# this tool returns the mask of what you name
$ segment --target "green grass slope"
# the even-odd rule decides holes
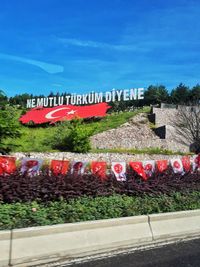
[[[11,144],[14,152],[20,151],[21,152],[50,152],[57,151],[52,149],[52,145],[54,141],[59,138],[62,139],[66,134],[69,130],[69,125],[68,121],[63,123],[56,126],[52,125],[32,127],[25,126],[19,123],[21,133],[21,137],[14,139],[8,138],[3,142],[6,144]],[[149,107],[141,109],[135,111],[109,114],[97,122],[83,123],[81,127],[83,127],[84,131],[90,131],[94,134],[118,127],[129,120],[132,117],[141,112],[149,112]],[[22,111],[18,110],[17,114],[15,114],[16,120],[18,120]]]

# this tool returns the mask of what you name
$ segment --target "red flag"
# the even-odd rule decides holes
[[[56,175],[60,174],[65,175],[67,173],[69,166],[69,161],[63,160],[52,160],[51,163],[51,167],[50,167],[53,174]]]
[[[114,173],[117,180],[120,181],[126,181],[126,163],[124,162],[112,162],[111,168]]]
[[[168,166],[168,160],[157,160],[156,163],[158,172],[161,173],[167,170]]]
[[[26,173],[26,174],[30,176],[34,176],[38,174],[39,174],[40,169],[42,165],[43,161],[42,159],[30,158],[23,158],[22,162],[21,171],[22,174]]]
[[[174,173],[179,173],[183,174],[184,173],[183,166],[181,159],[172,159],[170,160],[171,164],[171,165],[173,169]]]
[[[195,155],[192,160],[193,171],[200,169],[200,154],[196,155]]]
[[[105,179],[106,177],[106,162],[99,162],[93,161],[91,164],[91,170],[93,174],[99,176],[101,179]]]
[[[182,158],[182,162],[184,170],[187,172],[189,172],[191,169],[190,157],[188,156],[183,156]]]
[[[148,178],[152,176],[152,175],[155,171],[155,162],[154,160],[150,160],[148,161],[143,161],[143,165],[144,171],[147,177]]]
[[[34,108],[29,111],[24,115],[23,114],[19,120],[19,121],[25,124],[31,121],[37,124],[45,123],[49,122],[50,123],[54,123],[58,121],[66,120],[70,120],[74,118],[87,118],[96,116],[97,117],[101,117],[106,116],[106,112],[111,107],[106,103],[98,103],[100,104],[96,104],[87,106],[83,106],[63,105],[59,106],[50,108],[46,108],[40,107]]]
[[[143,166],[142,162],[130,162],[129,164],[132,169],[145,180],[147,180],[147,177],[145,172]]]
[[[0,175],[5,174],[10,174],[16,171],[16,158],[14,157],[4,156],[0,156]]]
[[[85,167],[86,169],[87,162],[75,161],[72,163],[71,172],[71,174],[76,175],[74,176],[79,175],[80,175],[84,173],[85,171]]]

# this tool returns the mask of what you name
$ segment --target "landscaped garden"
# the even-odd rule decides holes
[[[178,211],[196,209],[200,208],[200,176],[198,172],[190,173],[186,173],[183,175],[175,174],[170,168],[161,174],[156,174],[145,181],[130,168],[127,172],[127,181],[117,181],[114,175],[110,174],[103,180],[89,173],[82,175],[49,175],[47,171],[37,176],[29,177],[31,176],[23,175],[17,172],[8,176],[0,176],[0,229],[6,229],[65,223],[113,218],[155,213]]]

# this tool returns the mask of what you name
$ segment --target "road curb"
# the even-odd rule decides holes
[[[156,241],[166,241],[177,238],[186,237],[197,236],[195,235],[200,234],[200,210],[195,210],[191,211],[186,211],[167,213],[161,214],[157,214],[149,215],[150,219],[150,223],[153,235],[153,239]]]
[[[186,238],[195,237],[200,235],[200,210],[193,210],[191,211],[186,211],[158,214],[137,216],[122,218],[94,221],[39,227],[33,227],[21,229],[15,229],[11,231],[0,231],[0,267],[12,265],[15,266],[33,266],[39,264],[57,261],[63,258],[68,259],[94,255],[100,253],[105,253],[131,247],[135,247],[149,245],[160,242],[176,240],[182,238]]]

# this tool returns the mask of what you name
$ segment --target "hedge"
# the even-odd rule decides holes
[[[180,192],[200,190],[200,173],[188,173],[184,175],[174,174],[172,170],[169,170],[162,174],[156,174],[146,181],[142,180],[141,177],[129,169],[127,173],[127,181],[119,183],[113,175],[108,175],[106,180],[104,181],[97,177],[89,173],[82,176],[73,176],[69,174],[65,176],[51,176],[46,173],[34,177],[30,177],[16,173],[9,176],[0,176],[0,201],[4,203],[27,202],[35,201],[40,202],[59,201],[61,198],[66,200],[86,196],[90,196],[94,197],[101,196],[110,196],[114,194],[120,194],[130,196],[142,196],[144,193],[156,196],[162,194],[170,194],[174,192]]]
[[[95,220],[130,216],[155,213],[179,211],[182,210],[200,209],[200,191],[195,191],[193,192],[177,193],[173,193],[170,195],[163,194],[156,197],[144,194],[142,197],[137,196],[115,195],[106,197],[104,196],[94,198],[92,197],[83,197],[67,200],[62,199],[59,201],[53,201],[46,203],[39,203],[35,201],[27,203],[0,204],[0,230],[7,229],[37,226],[76,222],[91,220]]]

